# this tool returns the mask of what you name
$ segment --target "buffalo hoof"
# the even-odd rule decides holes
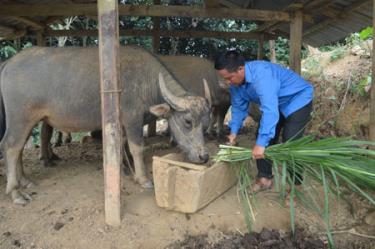
[[[149,180],[144,183],[142,185],[141,183],[141,187],[145,189],[153,189],[154,187],[154,185],[152,181]]]
[[[51,160],[47,159],[43,159],[42,161],[42,165],[45,167],[55,167],[56,165],[56,163]]]
[[[61,160],[61,158],[55,154],[53,152],[49,158],[50,160],[54,160],[57,161]]]
[[[29,194],[22,192],[18,190],[13,190],[12,193],[12,199],[14,204],[21,205],[25,205],[32,200],[31,196]]]
[[[31,188],[36,186],[36,184],[32,181],[24,177],[22,177],[20,181],[20,185],[24,188]]]

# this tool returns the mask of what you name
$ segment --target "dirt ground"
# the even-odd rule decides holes
[[[165,210],[157,206],[153,190],[144,190],[134,183],[131,176],[122,175],[122,222],[119,228],[108,227],[104,222],[103,179],[101,145],[93,143],[87,144],[73,143],[54,149],[61,159],[54,168],[43,168],[38,158],[38,149],[28,149],[24,151],[24,166],[26,175],[37,183],[35,187],[26,190],[33,198],[32,202],[24,206],[13,205],[9,196],[4,195],[5,177],[0,177],[0,247],[5,249],[14,248],[56,249],[63,248],[98,248],[102,249],[131,248],[196,248],[283,248],[281,247],[249,247],[235,246],[243,239],[249,238],[249,234],[243,237],[246,232],[246,227],[236,192],[235,186],[204,208],[193,214],[186,214]],[[352,204],[333,202],[332,222],[333,228],[338,233],[334,236],[341,248],[375,248],[375,242],[354,234],[375,235],[375,216],[374,207],[370,207],[364,202],[354,198]],[[280,204],[277,193],[271,192],[258,193],[255,206],[256,220],[253,228],[255,232],[260,232],[263,228],[276,229],[278,233],[285,234],[290,230],[289,211]],[[297,225],[304,228],[306,234],[313,235],[314,239],[320,239],[326,244],[323,226],[318,217],[306,208],[297,206]],[[151,168],[152,155],[164,155],[178,150],[175,148],[169,148],[168,139],[164,137],[155,137],[147,140],[146,164]],[[248,135],[241,135],[239,145],[248,146],[251,140]],[[199,246],[184,246],[185,241],[192,239],[204,243]],[[211,151],[217,150],[217,141],[210,141],[209,146]],[[232,247],[227,246],[233,241]],[[352,233],[345,232],[351,229]]]

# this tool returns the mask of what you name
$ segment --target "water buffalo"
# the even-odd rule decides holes
[[[1,95],[4,112],[0,112],[0,124],[5,118],[6,122],[6,129],[0,145],[3,152],[7,170],[7,178],[6,193],[11,195],[14,203],[25,204],[29,197],[18,188],[31,186],[31,181],[26,178],[23,172],[22,161],[22,154],[23,148],[32,128],[41,120],[59,130],[68,132],[91,131],[101,129],[101,124],[98,49],[94,48],[47,48],[36,47],[23,51],[9,60],[3,69],[0,76]],[[142,124],[158,116],[167,118],[171,132],[177,143],[187,155],[189,161],[197,163],[204,163],[209,159],[208,150],[204,143],[203,132],[209,124],[210,108],[209,88],[206,83],[206,98],[189,94],[157,57],[143,49],[134,47],[122,47],[120,54],[121,67],[120,72],[121,104],[121,122],[125,130],[135,165],[135,180],[145,187],[152,187],[152,183],[147,177],[143,156]]]
[[[230,93],[227,85],[219,77],[212,62],[207,59],[198,57],[178,55],[180,56],[157,56],[167,68],[178,80],[186,90],[196,95],[204,97],[205,93],[204,85],[202,84],[202,80],[205,79],[209,86],[211,97],[211,106],[212,114],[208,131],[209,134],[213,135],[214,126],[216,123],[216,133],[218,137],[224,137],[223,124],[225,116],[231,104]],[[54,165],[51,160],[58,159],[58,156],[53,153],[50,142],[53,130],[48,124],[43,123],[41,130],[41,154],[40,158],[45,166],[50,166]]]

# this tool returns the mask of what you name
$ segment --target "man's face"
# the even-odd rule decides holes
[[[245,79],[245,75],[244,66],[240,66],[235,72],[230,72],[226,69],[218,70],[218,73],[227,83],[228,84],[237,86],[242,84],[243,83]]]

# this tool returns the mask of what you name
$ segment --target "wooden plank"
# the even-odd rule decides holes
[[[255,32],[226,32],[206,31],[178,30],[160,30],[159,33],[161,37],[170,37],[191,38],[200,38],[204,37],[211,38],[232,38],[252,40],[258,40],[261,33]],[[94,37],[98,35],[97,30],[46,30],[45,35],[53,37],[64,36],[74,36],[78,37],[83,36],[90,36]],[[120,30],[120,36],[152,36],[153,34],[151,30]],[[277,36],[265,33],[264,36],[264,40],[276,39]]]
[[[30,18],[17,16],[18,17],[11,17],[11,19],[21,22],[37,30],[40,30],[46,28],[46,26],[44,24]]]
[[[273,11],[249,9],[237,8],[233,9],[225,8],[215,8],[209,9],[198,6],[174,6],[152,5],[119,5],[119,11],[120,15],[142,16],[159,16],[170,17],[174,16],[185,17],[216,18],[225,18],[247,20],[269,21],[273,20],[278,21],[290,21],[289,13],[281,11]],[[0,15],[7,16],[75,16],[80,15],[93,16],[97,15],[96,6],[95,4],[37,4],[33,5],[23,4],[8,4],[0,6]]]
[[[5,33],[13,33],[17,30],[14,28],[9,26],[3,25],[0,24],[0,30],[1,30]]]
[[[370,134],[370,139],[371,141],[375,141],[375,75],[375,59],[374,50],[372,50],[372,81],[370,97],[370,120],[369,124]],[[375,30],[375,0],[373,0],[373,30]],[[375,48],[375,39],[373,39],[373,48]]]
[[[16,30],[12,33],[8,33],[10,34],[3,37],[0,36],[0,40],[13,40],[26,35],[26,30],[22,29],[23,30]]]
[[[204,4],[205,8],[219,8],[220,6],[220,1],[218,0],[204,0]]]
[[[160,161],[166,163],[170,165],[173,165],[188,169],[199,171],[202,171],[206,169],[208,167],[204,166],[200,166],[190,163],[178,161],[168,159],[160,157],[156,157],[154,155],[153,160],[156,158]]]
[[[260,32],[268,30],[271,30],[281,23],[279,22],[281,21],[273,20],[275,21],[268,22],[263,24],[258,27],[256,31]],[[304,7],[302,3],[292,3],[283,9],[283,11],[287,11],[290,12],[300,10],[304,8]],[[304,21],[311,23],[313,23],[313,18],[309,15],[304,15]]]
[[[122,161],[122,150],[123,146],[122,142],[122,129],[120,121],[120,102],[119,75],[119,40],[118,5],[117,0],[98,0],[99,32],[99,50],[101,97],[102,125],[103,135],[103,158],[105,197],[105,220],[107,224],[114,226],[119,226],[121,222],[120,179],[120,172]]]
[[[303,17],[302,11],[296,11],[293,16],[290,25],[290,47],[289,64],[290,68],[296,72],[296,73],[301,74],[301,52],[302,40],[303,22],[302,15]]]
[[[341,18],[348,16],[350,13],[351,12],[361,7],[365,4],[369,2],[369,0],[359,0],[357,1],[351,5],[345,8],[341,11],[335,14],[336,15],[331,14],[331,16],[325,20],[313,26],[307,30],[303,33],[303,36],[306,36],[316,31],[325,27],[335,21]]]

